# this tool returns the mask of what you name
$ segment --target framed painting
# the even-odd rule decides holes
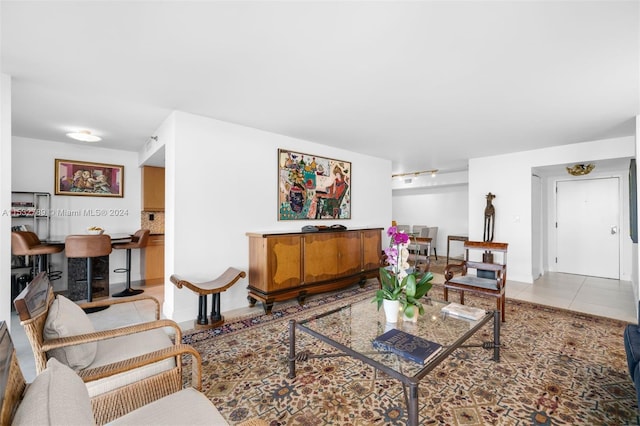
[[[124,166],[118,165],[55,159],[55,195],[93,196],[106,197],[123,197]]]
[[[314,155],[279,149],[278,154],[278,198],[278,220],[311,220],[334,219],[351,219],[351,185],[352,169],[351,162],[322,157]]]

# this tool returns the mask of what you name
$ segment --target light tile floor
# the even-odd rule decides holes
[[[509,281],[506,292],[507,298],[522,300],[635,323],[637,321],[636,302],[631,286],[631,282],[559,273],[548,273],[531,284]],[[103,311],[89,315],[96,329],[101,330],[154,319],[154,305],[149,302],[137,302],[132,304],[120,304]],[[11,332],[21,367],[27,381],[31,382],[35,376],[35,366],[31,347],[17,316],[14,312],[11,323]],[[263,312],[259,302],[254,308],[244,308],[224,313],[227,319],[247,314]],[[158,299],[162,305],[164,297],[163,286],[144,286],[145,293]],[[183,330],[193,328],[193,321],[179,324]],[[116,289],[112,289],[111,293],[121,290],[121,284]]]
[[[532,284],[509,281],[506,288],[506,294],[507,298],[522,300],[575,311],[637,323],[637,301],[633,291],[631,282],[618,280],[553,272],[548,272]]]

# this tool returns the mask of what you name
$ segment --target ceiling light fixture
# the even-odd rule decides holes
[[[424,174],[430,174],[432,178],[435,178],[438,171],[438,169],[434,169],[432,170],[428,170],[413,172],[406,173],[392,174],[392,178],[401,178],[406,176],[410,176],[417,177]]]
[[[102,138],[91,134],[91,132],[87,130],[82,130],[80,131],[67,133],[66,136],[67,136],[73,139],[85,142],[97,142],[102,140]]]
[[[568,173],[573,176],[580,176],[589,174],[595,167],[596,166],[592,163],[588,164],[577,164],[572,167],[566,167]]]

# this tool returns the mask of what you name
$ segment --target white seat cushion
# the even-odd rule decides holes
[[[49,339],[66,337],[91,333],[95,332],[94,326],[88,316],[79,306],[62,295],[58,295],[51,305],[48,312],[44,327],[43,335],[45,339]],[[49,357],[54,357],[64,364],[75,370],[81,370],[93,362],[97,351],[97,343],[93,342],[80,345],[76,345],[58,349],[54,349],[48,352]]]
[[[228,423],[211,402],[203,394],[192,388],[188,388],[155,401],[131,412],[113,421],[108,425],[129,425],[133,426],[150,425],[165,425],[169,426],[182,425],[213,425],[217,426],[228,425]]]
[[[52,357],[47,363],[47,366],[27,388],[24,397],[17,410],[11,425],[94,425],[94,420],[90,400],[84,383],[75,372]]]
[[[156,329],[138,333],[99,341],[95,357],[92,363],[86,367],[89,369],[120,361],[171,346],[173,344],[170,338],[163,329]],[[174,357],[139,368],[102,379],[86,383],[89,395],[93,397],[162,372],[176,367]]]

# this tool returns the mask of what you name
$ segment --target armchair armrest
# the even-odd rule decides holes
[[[159,320],[108,330],[94,332],[85,334],[45,340],[40,349],[41,352],[47,352],[53,349],[98,341],[141,332],[159,328],[170,327],[175,330],[175,342],[181,342],[182,338],[181,329],[175,321],[166,319]]]
[[[185,344],[176,344],[176,345],[118,362],[90,369],[81,370],[77,372],[84,382],[92,381],[128,371],[166,359],[182,355],[192,355],[192,387],[200,391],[202,382],[201,377],[201,355],[192,346]]]
[[[466,262],[462,261],[464,262],[458,263],[451,263],[446,265],[444,271],[444,276],[446,281],[450,280],[454,275],[456,273],[464,274],[466,271]]]
[[[158,320],[160,319],[160,305],[159,301],[155,298],[151,296],[145,295],[140,295],[124,298],[104,299],[90,302],[86,302],[78,304],[81,308],[88,308],[114,305],[124,303],[129,303],[139,301],[143,301],[147,300],[155,303],[155,319]]]

